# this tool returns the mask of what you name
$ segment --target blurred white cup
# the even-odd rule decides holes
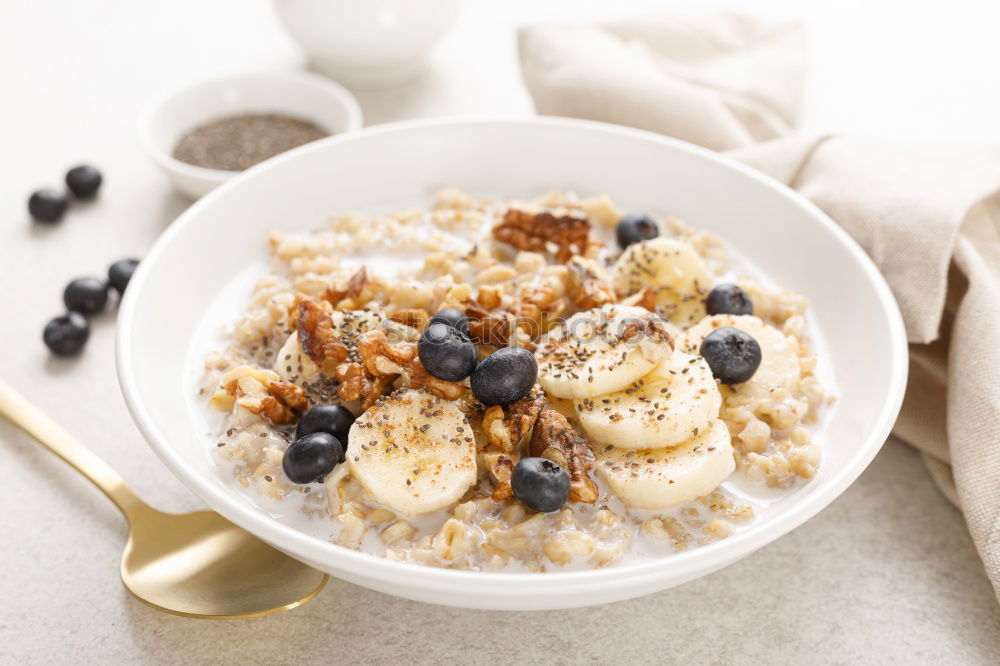
[[[448,31],[458,18],[461,0],[275,0],[276,11],[285,27],[306,51],[315,70],[348,85],[363,87],[393,86],[418,76],[425,67],[430,50]]]

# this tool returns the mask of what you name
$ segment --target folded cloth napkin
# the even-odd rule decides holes
[[[521,29],[518,42],[523,78],[539,113],[608,121],[663,133],[730,154],[778,179],[812,200],[856,239],[881,270],[899,302],[910,342],[910,376],[905,401],[893,433],[921,450],[932,475],[946,496],[961,508],[988,575],[1000,600],[1000,183],[1000,147],[950,148],[857,141],[840,137],[803,137],[792,135],[803,80],[804,44],[802,26],[716,10],[655,15],[639,21],[598,25],[540,24]]]

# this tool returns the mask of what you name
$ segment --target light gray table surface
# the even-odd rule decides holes
[[[82,478],[7,422],[0,422],[0,529],[0,663],[348,663],[889,663],[988,664],[1000,658],[1000,610],[957,510],[938,493],[913,450],[891,440],[860,479],[825,511],[794,532],[726,569],[666,592],[601,608],[528,614],[457,610],[400,600],[335,580],[306,607],[277,616],[245,621],[204,622],[164,615],[137,602],[122,588],[116,571],[126,526],[114,507]],[[164,510],[191,510],[203,506],[166,471],[143,442],[124,408],[113,369],[114,315],[98,317],[86,353],[74,360],[51,359],[39,339],[44,321],[60,312],[62,285],[76,275],[101,274],[113,259],[142,253],[188,202],[176,195],[139,151],[133,122],[143,102],[162,86],[219,70],[295,66],[302,56],[274,22],[267,2],[20,2],[0,0],[0,351],[0,375],[116,467],[145,500]],[[525,115],[531,106],[517,79],[512,26],[521,20],[568,11],[568,1],[537,8],[521,2],[476,4],[443,46],[428,77],[400,90],[360,93],[369,121],[467,112]],[[811,3],[807,18],[817,27],[818,81],[811,82],[812,127],[876,133],[922,133],[945,139],[969,139],[974,129],[949,122],[965,106],[985,137],[996,141],[1000,102],[995,93],[969,88],[970,100],[959,99],[947,67],[930,72],[950,94],[932,108],[911,103],[926,96],[911,73],[890,103],[867,115],[839,95],[853,76],[862,90],[875,90],[877,75],[863,67],[865,48],[875,54],[878,43],[862,30],[842,68],[836,56],[855,23]],[[66,168],[83,160],[103,168],[107,180],[98,202],[74,207],[58,227],[31,225],[24,207],[33,188],[59,183]],[[935,23],[937,14],[915,10],[897,40],[920,58],[921,30]],[[973,57],[972,47],[955,35],[954,59],[976,61],[979,73],[996,81],[997,45],[990,64]],[[902,125],[890,122],[893,106],[916,108]],[[583,3],[582,14],[607,14],[609,3]],[[875,17],[912,5],[889,1],[873,10]],[[861,13],[861,4],[847,2],[843,11]],[[992,16],[967,21],[970,30]]]

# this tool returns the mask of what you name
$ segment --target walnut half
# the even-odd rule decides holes
[[[598,489],[588,473],[595,461],[594,455],[587,441],[574,430],[564,416],[555,410],[546,410],[541,412],[535,425],[529,448],[530,455],[549,459],[566,469],[569,474],[571,482],[569,500],[594,504],[598,498]]]
[[[575,303],[582,310],[589,310],[617,300],[613,284],[605,268],[592,259],[577,256],[572,258],[567,264],[572,278],[572,283],[576,290]]]
[[[518,249],[544,253],[551,250],[559,263],[565,263],[573,256],[585,252],[589,238],[590,224],[586,217],[569,214],[554,214],[548,211],[533,213],[516,209],[508,209],[504,215],[502,222],[493,228],[493,237],[497,240],[508,243]]]

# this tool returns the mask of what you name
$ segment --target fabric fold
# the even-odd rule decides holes
[[[805,136],[793,134],[804,74],[805,46],[801,25],[715,10],[692,13],[662,13],[644,20],[600,25],[546,24],[524,27],[518,35],[523,78],[539,113],[602,120],[659,132],[729,154],[786,184],[813,201],[857,241],[879,267],[898,301],[911,345],[909,384],[894,434],[920,450],[932,476],[947,498],[960,505],[995,591],[1000,594],[1000,328],[1000,146],[943,146],[866,141],[836,136]]]

